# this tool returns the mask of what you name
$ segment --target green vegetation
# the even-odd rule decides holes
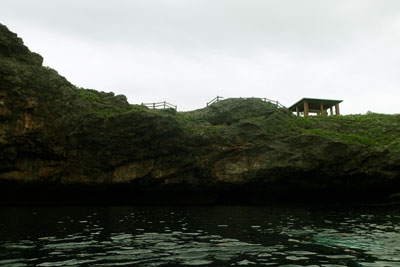
[[[101,99],[98,92],[94,90],[86,89],[82,88],[78,88],[78,93],[81,98],[85,99],[99,103],[102,103]]]
[[[265,136],[274,137],[280,136],[283,138],[292,136],[307,135],[319,136],[336,141],[348,144],[362,145],[388,149],[393,152],[400,152],[400,115],[390,115],[371,113],[364,115],[330,116],[324,117],[319,116],[301,117],[297,118],[291,114],[273,104],[256,99],[226,99],[203,109],[187,112],[178,113],[175,117],[180,120],[187,132],[205,132],[211,134],[222,134],[226,136],[244,136],[251,142],[256,142],[255,137]]]
[[[171,119],[178,123],[186,134],[222,138],[226,137],[243,136],[251,143],[257,142],[256,138],[261,136],[268,137],[280,136],[283,138],[292,136],[307,135],[319,136],[343,143],[378,147],[388,149],[394,152],[400,152],[400,115],[388,115],[371,113],[364,115],[330,116],[325,117],[319,116],[301,117],[297,118],[291,114],[271,103],[256,99],[227,99],[198,110],[187,112],[177,112],[173,110],[153,110],[144,106],[128,104],[124,96],[116,96],[112,93],[106,93],[88,89],[77,88],[78,96],[88,103],[92,112],[104,116],[111,116],[128,112],[143,112]]]
[[[115,96],[111,91],[110,93],[100,92],[91,89],[77,88],[77,93],[80,98],[85,101],[89,108],[89,111],[98,115],[111,116],[135,110],[138,110],[138,108],[134,107],[136,105],[130,105],[127,101],[126,97],[122,95]]]
[[[252,143],[257,142],[256,138],[261,136],[268,137],[280,136],[284,138],[289,136],[308,135],[319,136],[343,143],[370,146],[389,149],[394,152],[400,152],[400,115],[388,115],[371,113],[364,115],[330,116],[325,117],[319,116],[301,117],[297,118],[284,110],[269,102],[265,102],[259,99],[227,99],[198,110],[187,112],[177,112],[173,110],[153,110],[144,106],[128,104],[124,96],[116,96],[112,93],[106,93],[88,89],[77,88],[78,96],[89,104],[91,112],[103,116],[111,116],[128,112],[143,112],[171,119],[177,122],[186,134],[220,138],[247,135],[246,139]]]
[[[400,115],[388,115],[371,113],[364,115],[331,116],[323,117],[319,116],[301,117],[297,118],[291,114],[271,103],[262,101],[258,99],[226,99],[203,109],[187,112],[167,112],[163,110],[153,110],[140,106],[135,106],[134,111],[150,112],[157,115],[170,117],[179,123],[184,131],[189,134],[225,137],[229,138],[235,136],[243,137],[252,143],[256,143],[259,136],[270,137],[279,137],[283,138],[292,136],[307,135],[319,136],[336,141],[348,144],[362,145],[388,149],[394,152],[400,152]]]
[[[370,113],[365,115],[330,116],[328,117],[309,117],[295,119],[298,127],[302,133],[322,136],[328,138],[346,143],[374,146],[385,148],[395,151],[400,151],[400,115],[390,115]]]

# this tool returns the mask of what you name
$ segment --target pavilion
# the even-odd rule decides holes
[[[303,98],[288,108],[290,112],[296,112],[296,116],[300,116],[300,112],[304,114],[304,116],[309,116],[309,113],[316,113],[317,115],[324,116],[328,115],[328,108],[330,111],[330,115],[333,115],[333,107],[335,107],[335,115],[340,115],[339,103],[343,102],[344,101],[340,100],[320,99],[310,98]]]

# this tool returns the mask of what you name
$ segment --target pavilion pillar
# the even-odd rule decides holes
[[[296,114],[298,118],[299,116],[299,109],[296,105]]]
[[[339,104],[337,104],[339,103],[335,104],[335,111],[336,115],[340,115],[340,113]]]
[[[333,113],[333,109],[334,108],[330,107],[330,114],[332,117]]]
[[[322,116],[326,115],[324,113],[324,107],[322,101],[320,104],[320,112],[321,116]]]
[[[307,101],[304,101],[304,116],[308,116],[309,114],[309,106]]]

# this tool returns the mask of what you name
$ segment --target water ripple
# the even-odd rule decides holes
[[[229,208],[224,207],[211,209],[192,208],[188,210],[175,208],[168,209],[118,208],[111,209],[92,208],[97,212],[87,212],[71,209],[68,215],[59,214],[52,217],[40,216],[44,211],[39,208],[33,213],[28,211],[23,222],[33,222],[18,228],[0,218],[2,230],[0,234],[0,266],[157,266],[172,265],[195,266],[245,265],[318,266],[330,267],[339,266],[400,266],[400,217],[396,215],[400,209],[390,209],[379,216],[375,215],[383,211],[374,209],[367,215],[365,211],[341,210],[322,213],[306,210],[266,210],[262,208],[237,207]],[[38,223],[43,226],[39,233],[32,230]],[[10,231],[10,229],[19,229],[22,233]]]

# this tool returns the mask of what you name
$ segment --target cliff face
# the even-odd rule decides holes
[[[42,65],[42,58],[28,49],[16,35],[0,24],[0,180],[3,190],[8,191],[7,197],[13,195],[12,190],[22,186],[35,185],[35,191],[43,185],[50,190],[69,186],[91,188],[102,186],[102,191],[121,186],[127,199],[133,198],[134,193],[158,192],[175,194],[193,192],[212,192],[216,195],[226,195],[245,198],[257,195],[268,198],[302,196],[329,196],[337,199],[341,196],[385,197],[400,190],[400,116],[375,114],[326,118],[296,118],[270,103],[255,99],[227,99],[200,110],[182,113],[170,110],[156,111],[139,106],[129,104],[123,96],[75,87],[55,71]]]

